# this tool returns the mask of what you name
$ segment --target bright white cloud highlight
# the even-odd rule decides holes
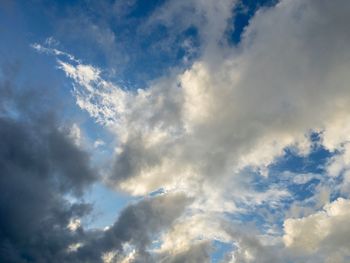
[[[286,246],[307,253],[319,253],[329,260],[326,262],[346,262],[345,257],[350,257],[350,249],[349,245],[350,239],[350,230],[348,226],[348,223],[350,219],[350,201],[342,198],[340,198],[324,206],[323,210],[320,211],[303,218],[287,219],[284,223],[285,234],[283,239]]]

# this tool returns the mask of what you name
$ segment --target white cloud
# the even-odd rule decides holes
[[[44,42],[50,47],[46,47],[40,44],[36,43],[35,43],[30,46],[37,51],[41,53],[44,53],[53,55],[58,56],[62,56],[67,58],[72,61],[79,63],[80,61],[77,59],[72,55],[66,52],[51,47],[52,45],[56,45],[59,43],[54,41],[54,39],[49,38]]]
[[[95,149],[96,148],[106,145],[104,144],[106,143],[102,140],[100,139],[97,139],[94,143],[93,145]]]
[[[310,150],[309,132],[314,130],[323,132],[323,144],[329,151],[342,150],[342,154],[334,158],[328,168],[329,174],[335,176],[349,166],[347,143],[349,133],[344,121],[350,119],[349,58],[350,31],[348,31],[350,2],[344,0],[328,1],[282,0],[273,8],[258,11],[247,27],[240,46],[231,48],[217,43],[228,26],[227,20],[230,16],[232,1],[216,2],[201,1],[188,4],[182,1],[174,1],[154,15],[153,20],[173,23],[174,17],[180,16],[184,7],[195,7],[195,16],[183,19],[184,27],[194,23],[200,28],[207,43],[203,56],[184,72],[157,80],[146,90],[129,91],[103,79],[101,70],[89,65],[59,61],[60,68],[74,81],[77,104],[116,135],[118,142],[114,168],[111,172],[110,183],[132,194],[142,195],[159,188],[174,191],[184,191],[195,199],[191,211],[220,212],[237,212],[236,202],[241,201],[251,207],[270,202],[275,208],[290,195],[288,191],[270,186],[265,192],[255,192],[245,177],[244,168],[252,167],[267,177],[269,165],[273,163],[276,157],[283,155],[285,147],[295,147],[297,154],[306,155]],[[348,215],[340,213],[339,207],[347,208],[347,200],[340,199],[325,207],[324,211],[312,214],[302,219],[289,219],[285,221],[285,244],[289,247],[305,247],[307,251],[314,251],[322,247],[338,251],[335,243],[347,251],[337,238],[344,239],[341,230]],[[271,262],[272,255],[259,240],[245,238],[243,243],[248,245],[237,253],[235,262],[250,262],[255,260],[263,253],[267,253],[261,262]],[[296,183],[308,182],[310,176],[294,178]],[[192,230],[191,236],[197,237],[200,231]],[[205,21],[201,27],[199,17],[203,17]],[[175,237],[182,242],[185,236]],[[307,231],[308,235],[303,235],[301,230]]]
[[[67,226],[68,229],[73,232],[77,230],[81,225],[81,223],[80,219],[76,218],[71,220],[70,220],[69,224]]]
[[[160,247],[154,251],[160,255],[164,254],[169,255],[167,254],[175,255],[187,251],[195,244],[199,244],[203,242],[207,242],[211,240],[219,240],[225,242],[231,242],[232,240],[230,236],[226,232],[222,230],[220,223],[222,223],[215,216],[206,214],[198,214],[193,216],[179,220],[166,232],[162,235],[162,243]],[[204,233],[203,229],[207,229]]]
[[[67,248],[68,252],[74,252],[78,250],[82,245],[83,247],[83,244],[81,243],[74,243],[70,245],[69,244],[68,250]]]
[[[83,138],[82,137],[82,132],[78,124],[74,123],[73,123],[69,130],[68,135],[72,140],[75,144],[77,147],[81,146]]]
[[[345,256],[350,257],[350,231],[348,224],[350,217],[350,200],[340,198],[324,206],[323,210],[320,211],[303,218],[293,218],[287,219],[284,223],[285,234],[283,238],[285,245],[288,247],[308,254],[319,253],[329,260],[326,262],[345,262]],[[338,258],[338,260],[332,259],[333,257]]]

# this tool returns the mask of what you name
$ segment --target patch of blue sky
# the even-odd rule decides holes
[[[166,2],[166,0],[151,0],[145,1],[139,0],[135,0],[134,3],[134,4],[131,8],[128,15],[130,17],[135,17],[137,18],[149,16],[153,11]]]
[[[160,188],[156,190],[151,192],[152,193],[147,194],[151,197],[153,197],[161,195],[165,193],[165,192],[164,188]]]
[[[323,147],[320,143],[321,141],[320,134],[314,132],[310,134],[310,139],[312,143],[310,153],[306,156],[301,155],[296,152],[294,148],[286,148],[284,151],[284,155],[277,159],[273,164],[269,166],[269,171],[273,174],[280,172],[287,171],[294,173],[324,173],[325,164],[334,154]]]
[[[293,196],[294,201],[301,201],[309,198],[313,196],[315,192],[317,186],[319,185],[320,181],[319,179],[311,179],[311,180],[304,184],[293,184],[287,185],[287,188],[288,190]]]
[[[216,240],[212,242],[213,250],[213,251],[211,255],[211,262],[214,263],[222,262],[222,261],[227,253],[231,251],[235,248],[233,243],[226,243]]]
[[[336,177],[331,177],[327,182],[323,183],[326,184],[332,191],[330,194],[330,201],[332,202],[336,200],[337,198],[341,197],[345,198],[349,198],[349,197],[348,193],[343,193],[340,188],[339,186],[343,183],[344,179],[344,175],[342,172],[340,175]]]
[[[252,186],[255,191],[263,193],[271,189],[286,189],[292,196],[294,200],[303,200],[311,197],[314,193],[317,186],[321,181],[319,178],[313,177],[313,174],[310,174],[310,178],[307,179],[303,182],[299,182],[292,178],[298,175],[293,173],[288,173],[288,170],[284,170],[286,171],[270,173],[268,177],[254,177],[254,181],[252,181]],[[287,172],[285,174],[282,172]]]
[[[199,46],[198,32],[193,26],[176,33],[161,23],[145,26],[151,14],[166,1],[160,0],[148,1],[136,0],[125,4],[117,1],[109,1],[87,2],[82,1],[72,2],[56,2],[51,7],[43,5],[36,9],[29,6],[26,12],[26,17],[39,17],[37,22],[30,21],[36,30],[35,34],[37,38],[31,42],[43,42],[48,37],[52,36],[60,42],[64,50],[74,54],[85,62],[96,66],[109,73],[109,79],[117,83],[122,83],[125,88],[146,88],[149,81],[165,75],[173,68],[184,67],[198,55],[196,51]],[[44,24],[46,28],[40,28],[36,23]]]
[[[127,53],[133,54],[126,69],[122,74],[122,78],[130,79],[136,88],[143,88],[148,86],[148,82],[161,76],[169,74],[172,69],[179,67],[179,68],[186,67],[190,61],[191,61],[199,54],[197,53],[199,44],[197,28],[191,27],[182,32],[178,35],[174,36],[170,36],[169,30],[165,27],[161,25],[157,25],[153,30],[154,31],[143,38],[138,40],[137,46],[125,48]]]
[[[306,156],[299,156],[294,149],[286,149],[284,155],[277,159],[269,168],[269,175],[266,177],[260,175],[258,171],[248,168],[244,171],[248,174],[246,183],[255,191],[262,194],[270,190],[287,190],[289,195],[281,198],[274,202],[263,202],[258,205],[247,204],[244,202],[236,202],[236,206],[243,209],[243,213],[227,214],[229,219],[238,222],[252,223],[262,233],[268,233],[273,225],[275,231],[282,233],[285,214],[294,202],[298,202],[307,207],[314,207],[316,200],[313,199],[318,187],[323,185],[332,186],[340,185],[342,181],[342,176],[331,178],[325,174],[325,168],[330,159],[334,154],[323,148],[320,144],[320,136],[314,133],[312,136],[313,145],[310,154]],[[341,196],[338,190],[331,193],[331,201]],[[333,190],[337,187],[331,187]]]
[[[196,27],[190,27],[174,35],[168,28],[160,24],[141,30],[151,14],[159,8],[165,1],[161,0],[144,1],[136,0],[123,5],[116,1],[100,1],[96,2],[76,1],[61,1],[50,4],[44,0],[41,5],[33,5],[29,0],[20,12],[27,26],[30,42],[40,42],[51,36],[57,37],[64,49],[75,54],[84,61],[112,71],[109,77],[119,83],[122,78],[124,86],[135,88],[143,88],[147,86],[147,82],[163,75],[174,67],[185,67],[184,61],[191,61],[199,56],[200,44]],[[244,28],[259,7],[273,5],[276,0],[243,0],[234,10],[235,15],[233,20],[234,30],[228,30],[227,35],[230,42],[238,43]],[[110,34],[115,37],[108,39],[114,43],[103,43],[103,34]],[[95,28],[99,33],[88,32],[88,28]],[[191,48],[185,47],[184,42],[190,43]],[[80,25],[86,31],[78,30]]]
[[[258,9],[262,8],[266,8],[274,6],[279,0],[241,0],[238,5],[234,6],[233,13],[234,14],[233,19],[231,23],[231,27],[229,27],[226,33],[227,35],[228,42],[233,45],[236,45],[240,43],[242,35],[246,26],[248,25],[250,20],[254,15]]]
[[[87,192],[84,197],[85,201],[93,204],[94,209],[92,218],[89,218],[86,224],[89,228],[104,228],[109,226],[115,222],[121,210],[130,202],[134,199],[127,195],[121,193],[109,188],[101,183],[95,183],[90,191]]]
[[[265,217],[262,213],[258,213],[259,209],[256,207],[255,206],[254,210],[250,210],[250,207],[247,207],[247,212],[241,213],[236,213],[228,215],[226,217],[234,222],[243,222],[246,224],[251,224],[256,228],[260,230],[263,230],[263,228],[266,222]]]
[[[326,172],[326,167],[331,157],[335,156],[335,153],[330,152],[319,144],[320,138],[318,134],[313,134],[312,137],[313,144],[311,152],[306,156],[299,155],[292,149],[286,149],[284,155],[276,160],[269,168],[269,178],[256,178],[256,185],[260,188],[266,188],[268,185],[275,184],[285,188],[290,192],[294,200],[299,201],[305,200],[312,197],[315,193],[317,187],[322,184],[337,185],[341,183],[341,177],[337,178],[330,178]],[[304,176],[305,178],[301,180],[297,180],[299,176]]]
[[[333,154],[321,146],[317,147],[314,147],[309,155],[305,156],[298,155],[291,149],[286,149],[284,156],[277,159],[275,163],[272,164],[269,168],[270,172],[275,173],[285,171],[289,171],[293,173],[323,173],[325,168],[325,163]]]
[[[17,87],[24,90],[34,88],[37,90],[43,91],[42,96],[51,95],[46,97],[59,98],[54,102],[58,103],[57,108],[64,111],[60,111],[60,117],[64,118],[64,114],[70,109],[69,116],[73,112],[77,112],[74,100],[71,95],[71,86],[66,77],[57,70],[57,64],[55,60],[50,57],[38,55],[31,46],[34,42],[44,40],[49,36],[49,32],[53,29],[44,14],[44,9],[39,4],[35,9],[30,1],[23,2],[25,7],[19,7],[16,2],[11,2],[7,8],[9,10],[0,10],[0,32],[2,37],[8,41],[0,41],[0,62],[3,66],[7,64],[17,65],[17,71],[13,79]]]
[[[240,208],[244,209],[244,212],[237,213],[231,214],[226,214],[226,218],[234,222],[242,222],[246,225],[250,225],[252,229],[256,229],[262,234],[274,234],[270,232],[272,229],[275,234],[281,234],[283,231],[284,214],[289,208],[293,201],[293,198],[285,198],[276,203],[264,202],[258,205],[254,206],[248,206],[243,204],[239,204]]]
[[[102,69],[111,71],[109,75],[110,79],[120,83],[126,88],[142,88],[147,87],[149,81],[168,73],[172,68],[188,66],[193,60],[199,56],[200,48],[200,43],[197,29],[192,26],[174,34],[173,30],[160,23],[151,26],[143,27],[150,15],[154,12],[166,1],[162,0],[156,0],[148,1],[136,0],[123,5],[115,1],[88,2],[84,1],[60,1],[50,5],[45,0],[43,5],[35,6],[29,4],[23,13],[23,17],[28,26],[32,42],[40,42],[51,36],[56,37],[64,49],[75,54],[85,62],[98,66]],[[273,5],[276,0],[243,0],[234,10],[235,15],[233,20],[234,30],[228,30],[227,35],[230,42],[238,43],[244,28],[258,8]],[[108,41],[112,43],[102,43]]]

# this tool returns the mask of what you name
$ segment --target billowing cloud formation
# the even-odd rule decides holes
[[[346,259],[350,256],[349,245],[349,230],[347,223],[349,220],[349,200],[340,198],[325,206],[323,211],[320,211],[303,218],[297,219],[287,219],[284,223],[285,232],[284,239],[286,246],[311,254],[320,260],[324,259],[328,262],[346,262]]]
[[[349,247],[342,230],[347,214],[341,211],[347,207],[348,193],[347,189],[349,164],[348,155],[348,128],[350,95],[348,70],[350,66],[349,47],[350,38],[349,23],[350,3],[344,0],[328,1],[282,0],[274,7],[259,10],[246,28],[239,45],[232,47],[220,41],[225,35],[233,2],[226,1],[215,4],[210,1],[186,2],[181,1],[166,5],[151,17],[148,26],[161,21],[170,28],[196,26],[205,45],[202,56],[188,68],[155,81],[146,89],[130,91],[104,79],[102,70],[75,60],[58,60],[59,67],[74,81],[74,93],[78,105],[113,133],[117,139],[114,161],[106,180],[109,185],[135,195],[145,195],[152,191],[161,189],[165,192],[184,192],[194,200],[189,204],[183,201],[179,207],[169,201],[167,208],[176,207],[174,215],[164,211],[154,212],[153,202],[163,210],[163,203],[153,200],[150,205],[146,201],[123,211],[119,220],[99,238],[92,241],[100,257],[101,251],[114,250],[115,254],[105,254],[109,261],[121,261],[126,249],[121,249],[121,244],[131,242],[136,249],[129,257],[129,261],[144,262],[155,260],[169,262],[188,262],[209,261],[210,241],[215,240],[232,243],[235,247],[227,256],[227,262],[324,262],[346,262]],[[301,219],[287,219],[285,211],[276,211],[288,202],[295,202],[289,188],[282,184],[270,183],[261,190],[254,186],[254,175],[261,180],[270,178],[269,169],[287,148],[302,156],[307,156],[313,149],[312,131],[320,137],[318,142],[324,150],[334,155],[319,180],[328,180],[336,186],[337,180],[343,181],[332,189],[316,189],[308,200],[300,205],[309,206],[308,214]],[[238,213],[248,213],[256,208],[267,221],[260,231],[239,232]],[[146,214],[130,222],[137,225],[135,234],[121,231],[124,218],[135,217],[134,209],[142,211],[145,204],[151,207]],[[345,197],[325,206],[324,211],[313,211],[320,208],[320,203],[329,203],[329,195],[323,195],[327,190]],[[189,9],[194,11],[195,15],[178,24],[171,22]],[[149,244],[152,236],[148,231],[157,233],[161,246],[152,248]],[[327,259],[313,252],[323,250],[331,251]],[[87,249],[93,252],[88,244],[78,249],[78,254]],[[140,224],[148,225],[149,229],[138,230]],[[156,225],[148,217],[161,219]],[[304,237],[300,231],[305,228],[309,237]],[[188,212],[178,218],[186,205]],[[296,184],[304,185],[313,179],[300,183],[296,178]],[[140,236],[140,243],[136,242],[135,235]],[[284,230],[278,225],[284,220]],[[293,249],[302,247],[306,250]]]
[[[246,29],[242,42],[239,47],[216,50],[217,58],[214,62],[205,58],[194,63],[192,67],[177,76],[161,80],[145,90],[127,91],[101,78],[99,70],[91,66],[79,64],[76,66],[60,61],[60,67],[82,88],[76,88],[77,104],[117,134],[120,142],[115,168],[110,179],[126,190],[139,195],[166,185],[177,184],[185,179],[194,180],[202,178],[219,178],[248,166],[254,166],[262,171],[288,146],[295,146],[303,155],[308,152],[309,143],[305,136],[312,130],[325,132],[347,114],[348,108],[347,65],[347,44],[349,37],[345,28],[347,23],[347,4],[329,6],[324,2],[283,1],[274,7],[257,13]],[[326,147],[332,150],[332,146],[327,143]]]
[[[2,96],[0,100],[1,109],[0,126],[0,201],[1,222],[0,227],[0,257],[5,262],[60,262],[68,260],[66,250],[73,243],[77,242],[83,234],[80,228],[72,232],[68,227],[72,220],[77,220],[91,211],[91,205],[80,201],[71,203],[65,196],[70,195],[80,198],[85,188],[95,181],[96,175],[90,167],[88,155],[75,147],[66,135],[59,129],[54,117],[39,111],[40,103],[33,106],[34,102],[33,95],[39,95],[25,90],[19,91],[13,84],[11,70],[7,70],[7,78],[1,80],[0,87]]]
[[[166,195],[157,197],[152,199],[144,200],[134,205],[131,205],[121,212],[119,218],[111,227],[104,231],[101,237],[94,239],[77,251],[79,258],[83,262],[97,262],[104,258],[108,253],[112,253],[109,260],[121,262],[131,254],[133,259],[142,262],[153,262],[152,258],[147,250],[150,246],[153,240],[177,218],[181,215],[185,207],[190,200],[182,194],[176,194],[174,195]]]
[[[113,258],[119,261],[132,251],[125,250],[126,245],[132,247],[141,259],[146,258],[148,254],[147,250],[155,237],[181,215],[186,206],[191,200],[182,194],[167,194],[154,198],[145,199],[135,204],[126,207],[115,224],[105,231],[101,230],[84,229],[80,222],[82,218],[88,215],[93,208],[91,204],[85,203],[82,197],[85,190],[98,179],[97,173],[91,166],[88,154],[77,147],[56,118],[51,109],[35,90],[16,87],[12,80],[11,67],[7,67],[7,78],[2,80],[0,84],[0,92],[2,96],[0,102],[0,174],[0,210],[1,214],[0,227],[0,257],[5,262],[102,262],[108,253],[116,253]]]

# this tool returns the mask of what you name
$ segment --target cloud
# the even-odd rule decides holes
[[[347,262],[346,258],[350,256],[349,237],[349,229],[347,223],[349,220],[349,208],[350,204],[348,200],[339,197],[338,199],[324,206],[323,210],[322,210],[303,218],[292,218],[285,220],[284,225],[285,234],[283,239],[286,246],[308,254],[310,254],[317,258],[323,258],[327,262]]]
[[[161,262],[168,263],[180,263],[203,262],[210,262],[210,258],[211,246],[209,242],[201,242],[197,244],[192,246],[187,250],[177,254],[163,258]]]
[[[154,26],[160,24],[169,27],[172,33],[176,34],[189,28],[192,27],[198,28],[201,39],[201,45],[203,45],[205,49],[212,48],[222,41],[225,31],[229,27],[229,23],[233,13],[233,9],[237,1],[227,0],[218,2],[212,1],[185,1],[181,0],[179,1],[169,1],[154,11],[148,20],[146,26]]]
[[[59,43],[55,42],[55,39],[51,37],[47,39],[46,38],[45,44],[49,46],[50,47],[46,47],[40,44],[36,43],[32,44],[31,47],[37,51],[41,53],[52,54],[57,56],[61,56],[66,57],[72,61],[79,62],[74,56],[70,54],[51,47],[52,45],[56,45]]]
[[[135,256],[142,260],[147,257],[151,258],[147,250],[152,244],[152,240],[173,223],[184,212],[185,208],[192,200],[185,195],[180,193],[170,193],[144,199],[128,206],[123,210],[115,223],[105,230],[87,228],[82,223],[82,219],[87,217],[91,212],[93,208],[91,204],[84,202],[83,193],[99,179],[98,174],[91,166],[89,155],[78,147],[67,129],[62,128],[63,123],[49,110],[50,106],[45,104],[40,97],[35,98],[24,94],[28,91],[24,89],[16,89],[12,79],[1,79],[0,86],[0,93],[7,95],[0,98],[1,111],[0,122],[0,171],[2,175],[0,179],[0,211],[2,215],[0,222],[0,257],[7,262],[102,262],[105,255],[109,253],[118,252],[112,259],[118,262],[130,252],[126,247],[131,245],[135,250]],[[34,112],[25,109],[33,107],[32,104],[41,109]],[[8,67],[10,73],[13,67]],[[16,76],[9,74],[10,78]]]
[[[274,7],[259,10],[245,29],[241,42],[236,48],[218,42],[228,25],[232,1],[210,3],[206,1],[192,2],[171,2],[152,17],[156,21],[174,24],[174,17],[180,17],[184,27],[194,24],[198,27],[207,43],[202,56],[185,70],[154,81],[147,89],[129,90],[106,80],[101,69],[81,62],[59,61],[59,66],[74,82],[74,92],[78,105],[117,137],[117,148],[107,181],[110,185],[134,195],[145,195],[152,191],[159,189],[184,192],[195,200],[188,207],[189,213],[184,220],[189,222],[192,215],[202,212],[209,214],[216,212],[215,218],[247,208],[254,209],[267,203],[276,208],[290,195],[289,191],[271,185],[260,191],[254,188],[253,176],[246,173],[249,169],[262,176],[269,177],[269,168],[277,158],[283,156],[286,148],[293,148],[297,154],[307,156],[311,150],[310,132],[315,131],[320,134],[323,147],[330,151],[343,150],[342,155],[334,158],[329,167],[329,175],[337,175],[348,166],[347,155],[348,132],[344,132],[343,122],[349,118],[349,48],[350,34],[348,28],[350,4],[345,0],[327,1],[282,0]],[[344,255],[336,246],[338,240],[310,226],[310,240],[304,239],[299,232],[294,232],[296,226],[307,227],[318,218],[337,236],[342,240],[341,232],[333,231],[333,220],[337,221],[338,215],[328,215],[333,208],[348,201],[337,201],[323,211],[299,221],[292,219],[285,220],[286,248],[280,239],[277,245],[266,243],[255,233],[250,237],[240,232],[232,234],[232,242],[237,241],[238,249],[232,252],[232,262],[279,262],[294,257],[289,249],[294,246],[310,245],[312,250],[325,242],[325,249],[337,250],[338,261],[344,260]],[[200,231],[183,231],[189,240],[197,240]],[[201,252],[203,247],[193,241],[194,246],[185,251]],[[116,238],[114,243],[102,238],[101,243],[114,244],[120,250],[120,240]],[[310,176],[300,177],[294,183],[305,183]],[[194,16],[187,16],[188,9],[194,11]],[[299,255],[312,263],[312,257]],[[202,259],[206,260],[206,253],[200,253]],[[143,252],[142,245],[137,245],[139,252]],[[133,240],[128,234],[124,241]],[[215,239],[209,235],[204,240]]]
[[[119,262],[124,258],[128,256],[128,246],[132,248],[133,258],[138,262],[136,258],[142,262],[152,262],[152,257],[148,250],[152,244],[152,240],[157,237],[160,233],[166,229],[183,213],[185,208],[191,200],[183,194],[167,194],[152,198],[143,200],[135,204],[127,206],[121,213],[117,221],[103,233],[99,238],[97,237],[78,249],[79,258],[85,262],[97,262],[107,254],[113,252],[112,257],[114,261]]]
[[[16,89],[11,78],[17,75],[10,75],[0,81],[0,91],[5,92],[8,87],[11,93],[0,99],[0,105],[7,105],[2,108],[0,120],[0,201],[0,211],[1,215],[0,228],[0,257],[7,262],[28,262],[33,261],[70,262],[66,250],[71,244],[79,241],[82,237],[82,229],[78,226],[72,230],[69,226],[72,220],[77,220],[91,212],[92,206],[80,199],[84,190],[96,180],[96,175],[89,163],[89,156],[75,146],[68,136],[60,131],[59,126],[52,114],[37,111],[39,107],[45,109],[39,97],[37,102],[25,89]],[[77,198],[77,202],[70,202],[67,196],[73,196]],[[36,103],[36,110],[32,110],[32,103]]]

